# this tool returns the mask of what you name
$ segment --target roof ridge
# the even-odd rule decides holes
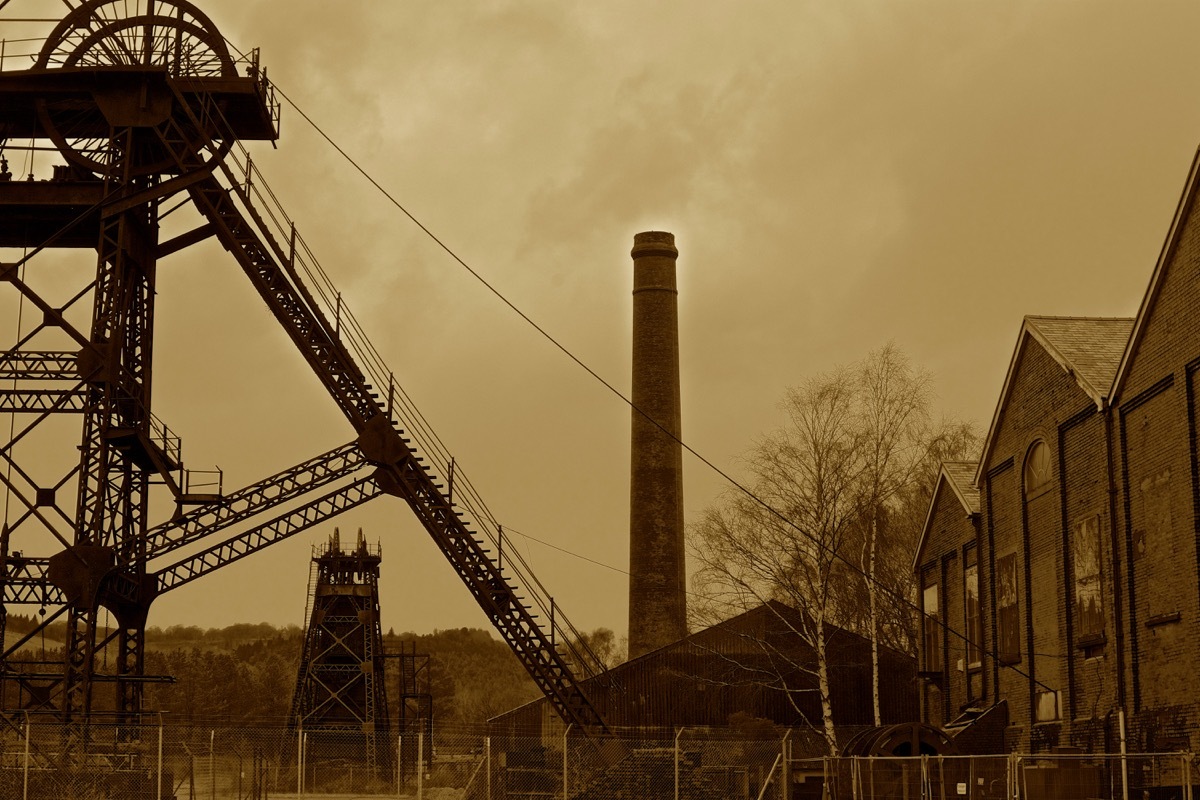
[[[1042,315],[1030,314],[1025,316],[1025,319],[1032,320],[1071,320],[1069,321],[1131,322],[1135,320],[1135,317],[1129,316],[1123,316],[1119,317],[1111,316],[1102,316],[1084,315],[1080,316],[1072,315]]]

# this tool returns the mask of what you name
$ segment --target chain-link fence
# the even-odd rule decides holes
[[[970,800],[1193,800],[1193,756],[1189,753],[1106,755],[1057,753],[1048,755],[1015,754],[994,756],[924,756],[909,758],[850,757],[831,759],[798,759],[790,761],[791,800],[890,800],[895,797],[916,800],[947,800],[954,797]]]
[[[601,741],[572,728],[534,735],[490,734],[488,728],[420,725],[397,735],[359,729],[338,731],[277,727],[160,724],[65,726],[43,717],[0,718],[0,800],[130,799],[135,800],[264,800],[268,798],[347,798],[390,797],[441,800],[886,800],[949,800],[1193,800],[1194,763],[1191,754],[935,756],[908,758],[808,758],[820,741],[804,730],[773,734],[699,728],[622,730]]]

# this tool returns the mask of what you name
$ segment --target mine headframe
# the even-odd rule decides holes
[[[339,531],[336,527],[326,546],[314,550],[304,642],[289,719],[291,725],[307,734],[308,761],[345,760],[362,764],[378,777],[392,774],[384,646],[380,619],[378,584],[382,556],[381,547],[367,545],[360,528],[356,545],[343,551]]]
[[[596,660],[576,650],[583,640],[510,547],[506,563],[502,533],[460,469],[443,482],[429,465],[454,463],[401,390],[241,145],[243,141],[276,139],[280,109],[256,53],[235,56],[206,15],[184,0],[87,0],[55,27],[28,69],[0,71],[0,145],[31,137],[36,149],[49,142],[65,160],[48,179],[13,180],[8,168],[0,169],[0,248],[21,248],[21,258],[0,265],[0,281],[16,290],[32,321],[0,357],[0,409],[23,421],[0,452],[4,487],[19,509],[0,534],[0,632],[6,606],[26,603],[53,610],[40,625],[66,620],[67,640],[62,676],[47,686],[13,668],[13,656],[33,634],[8,647],[0,658],[0,679],[21,688],[25,704],[55,709],[75,738],[84,740],[101,682],[115,686],[110,701],[119,718],[132,724],[141,713],[146,615],[154,598],[384,493],[404,499],[496,628],[564,719],[584,730],[604,731],[602,716],[581,689],[572,665],[588,670]],[[353,441],[237,491],[196,490],[179,437],[151,412],[156,262],[208,237],[215,237],[238,264],[355,431]],[[93,247],[97,253],[94,279],[66,295],[40,285],[35,260],[44,250]],[[47,477],[22,460],[42,431],[73,415],[82,424],[62,471]],[[164,242],[158,236],[161,219],[187,203],[200,214],[197,226]],[[167,520],[151,521],[151,492],[169,492],[176,510]],[[58,551],[48,557],[31,555],[27,542],[35,535],[58,540]],[[118,652],[112,675],[97,671],[97,655],[112,644]],[[98,624],[101,608],[114,614],[118,627],[109,633]]]

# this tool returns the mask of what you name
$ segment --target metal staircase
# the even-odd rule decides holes
[[[223,246],[231,253],[357,433],[360,453],[377,467],[375,480],[382,490],[405,500],[529,674],[567,722],[592,730],[605,730],[602,716],[582,691],[566,653],[582,645],[582,638],[533,581],[523,581],[524,591],[490,554],[498,533],[474,491],[458,471],[453,478],[457,486],[439,483],[410,431],[424,426],[418,411],[411,427],[402,427],[395,415],[403,408],[415,413],[378,355],[280,206],[261,209],[257,203],[274,199],[246,152],[237,144],[225,155],[220,152],[233,137],[216,103],[192,92],[190,104],[177,89],[176,107],[182,111],[165,128],[161,143],[174,159],[181,176],[204,175],[188,182],[187,191]],[[451,463],[433,438],[433,454],[442,463]],[[593,660],[579,653],[573,662],[586,670]],[[482,534],[465,519],[469,511]],[[515,573],[520,562],[510,560],[508,569]],[[458,503],[449,499],[455,488]],[[385,387],[384,398],[376,387]]]

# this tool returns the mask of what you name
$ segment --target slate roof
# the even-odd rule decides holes
[[[1032,338],[1068,373],[1100,409],[1110,395],[1134,326],[1133,318],[1025,316],[1019,336],[982,450],[978,469],[982,470],[989,460],[1003,410],[1007,405],[1017,365],[1027,341]],[[978,470],[974,477],[977,482],[981,477]]]
[[[1031,333],[1038,337],[1051,355],[1070,372],[1074,375],[1081,388],[1098,401],[1107,398],[1135,321],[1131,318],[1066,317],[1029,316],[1025,318]]]
[[[974,482],[979,462],[951,461],[943,461],[938,479],[934,487],[926,517],[914,556],[913,565],[914,572],[918,569],[924,557],[924,549],[929,536],[939,493],[944,483],[952,489],[967,515],[972,516],[980,513],[980,493]]]
[[[971,514],[978,514],[980,510],[980,494],[974,483],[975,474],[978,466],[978,462],[943,462],[942,467],[945,474],[952,484],[955,491],[967,512]]]

